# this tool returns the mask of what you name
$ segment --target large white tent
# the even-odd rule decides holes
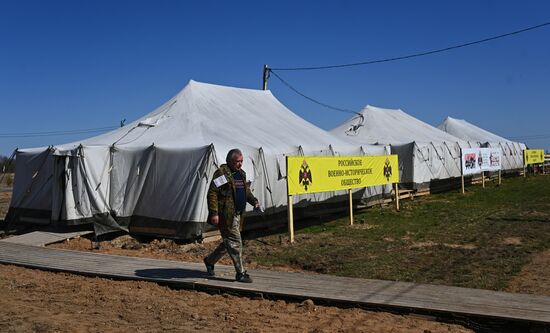
[[[486,147],[501,148],[503,154],[502,164],[503,170],[511,170],[523,168],[523,149],[525,149],[525,144],[511,141],[474,125],[464,120],[448,117],[437,127],[440,129],[448,133],[465,141],[469,141],[473,145],[477,145],[481,147]]]
[[[147,115],[125,126],[107,133],[78,142],[42,148],[17,149],[16,178],[8,220],[15,222],[47,223],[72,225],[93,222],[97,234],[121,229],[174,237],[191,238],[198,236],[204,231],[207,217],[206,192],[213,170],[225,161],[227,150],[240,147],[245,156],[244,167],[255,195],[266,208],[267,213],[275,213],[287,204],[285,155],[380,155],[385,153],[384,147],[355,144],[337,137],[315,126],[294,114],[283,105],[268,91],[235,88],[190,81],[186,87],[166,103]],[[330,202],[340,193],[322,193],[294,197],[294,202]]]
[[[332,133],[344,139],[361,144],[372,144],[391,145],[391,152],[399,155],[400,175],[401,184],[411,186],[416,189],[428,187],[435,180],[440,180],[461,176],[461,147],[468,147],[468,143],[411,116],[399,109],[386,109],[367,105],[358,115],[348,119],[330,131]]]

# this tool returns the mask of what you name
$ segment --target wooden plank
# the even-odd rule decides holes
[[[429,195],[432,194],[428,191],[424,191],[420,192],[416,192],[414,195],[414,197],[417,197]]]
[[[387,198],[383,199],[377,199],[369,200],[365,203],[356,205],[357,210],[358,209],[361,209],[375,206],[389,204],[393,202],[393,198]]]
[[[203,232],[202,235],[203,238],[215,236],[217,236],[221,235],[220,231],[217,229],[215,230],[210,231],[206,232]]]
[[[84,230],[81,231],[63,232],[34,231],[29,233],[10,237],[0,240],[0,242],[4,242],[38,246],[43,246],[54,243],[85,235],[92,234],[94,231]]]
[[[222,239],[221,234],[219,230],[212,230],[214,231],[203,232],[202,235],[202,243],[216,242]]]
[[[192,289],[214,289],[246,293],[259,293],[278,297],[303,299],[310,298],[314,300],[396,309],[404,309],[408,312],[449,314],[534,323],[546,325],[550,325],[550,297],[454,287],[340,277],[310,273],[296,273],[261,270],[251,270],[250,273],[254,280],[253,284],[242,284],[234,281],[234,269],[230,266],[216,265],[217,277],[207,278],[202,263],[188,263],[173,261],[121,256],[38,247],[4,242],[0,242],[0,263],[21,265],[26,267],[119,279],[145,280]]]

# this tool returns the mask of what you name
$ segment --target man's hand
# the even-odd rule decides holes
[[[264,210],[261,206],[259,202],[257,202],[254,207],[254,211],[263,213],[264,211]]]
[[[219,222],[219,216],[217,215],[212,215],[210,219],[210,223],[213,225],[218,226]]]

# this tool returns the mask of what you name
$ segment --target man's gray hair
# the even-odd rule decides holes
[[[238,156],[241,156],[242,154],[241,150],[234,148],[236,149],[231,149],[227,154],[226,159],[226,163],[230,163],[233,159],[234,158]]]

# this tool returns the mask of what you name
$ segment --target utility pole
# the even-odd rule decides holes
[[[267,90],[267,83],[269,76],[269,68],[267,64],[264,65],[263,74],[263,89],[264,91]]]

